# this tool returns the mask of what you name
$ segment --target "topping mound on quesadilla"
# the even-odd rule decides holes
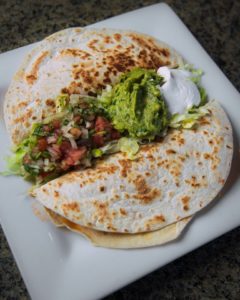
[[[194,214],[214,199],[226,181],[230,168],[233,149],[231,125],[224,111],[216,101],[208,101],[206,92],[200,84],[202,72],[185,63],[181,56],[167,45],[149,36],[134,32],[109,29],[90,29],[72,28],[57,33],[40,42],[38,46],[30,53],[15,76],[7,93],[4,108],[6,125],[14,146],[14,155],[9,158],[10,173],[24,176],[39,184],[32,193],[48,210],[54,222],[86,235],[98,245],[107,246],[125,247],[144,246],[160,244],[177,237]]]
[[[11,138],[14,144],[19,144],[29,133],[33,123],[42,122],[43,119],[50,115],[55,114],[57,110],[55,100],[61,93],[68,94],[75,94],[95,96],[100,92],[109,84],[113,85],[118,81],[120,76],[136,67],[156,70],[161,66],[175,67],[182,64],[183,60],[177,53],[166,44],[157,40],[150,36],[131,31],[110,29],[78,28],[71,28],[56,33],[40,42],[27,56],[13,79],[6,95],[4,109],[6,125]]]
[[[40,123],[34,123],[30,135],[21,142],[14,150],[15,155],[8,159],[9,169],[13,174],[21,175],[38,183],[43,183],[55,178],[71,170],[78,170],[92,165],[92,159],[120,151],[127,152],[129,158],[134,159],[135,155],[139,149],[139,143],[143,144],[148,141],[152,141],[167,134],[168,127],[177,127],[193,128],[199,118],[209,112],[200,105],[205,103],[205,98],[201,97],[199,90],[192,78],[196,79],[193,73],[182,69],[173,69],[175,74],[171,84],[179,84],[186,85],[183,95],[185,102],[181,99],[179,94],[171,96],[170,92],[165,87],[169,82],[154,70],[148,70],[141,68],[135,68],[121,76],[118,82],[113,86],[108,85],[106,89],[96,97],[73,94],[62,94],[55,98],[57,113],[46,118]],[[172,115],[167,107],[167,100],[177,107]],[[166,67],[160,67],[158,72],[166,71],[171,70]],[[163,96],[161,91],[166,92]],[[190,94],[192,90],[196,93]]]

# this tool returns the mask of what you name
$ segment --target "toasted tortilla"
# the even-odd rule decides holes
[[[127,249],[134,248],[139,248],[155,246],[165,244],[169,242],[178,238],[192,218],[192,217],[185,218],[177,222],[167,226],[162,229],[150,232],[133,234],[104,232],[85,227],[74,223],[59,215],[48,209],[46,210],[51,220],[56,226],[61,227],[65,227],[72,231],[82,235],[91,241],[94,246],[109,248]]]
[[[129,160],[124,153],[118,153],[97,161],[95,167],[84,170],[69,173],[35,189],[33,195],[46,207],[76,224],[102,231],[124,233],[133,233],[146,232],[160,229],[192,215],[210,203],[222,188],[228,176],[232,159],[233,149],[232,128],[225,112],[215,100],[207,104],[209,114],[201,119],[198,127],[194,130],[171,130],[162,141],[142,146],[135,160]]]
[[[182,64],[183,61],[180,55],[164,43],[157,40],[149,36],[130,31],[107,29],[81,28],[71,28],[56,33],[40,42],[29,54],[14,77],[6,95],[4,107],[5,122],[9,133],[13,143],[18,145],[29,132],[33,123],[40,122],[46,117],[56,112],[55,101],[56,97],[61,93],[93,95],[105,88],[107,84],[114,84],[121,74],[135,67],[141,67],[149,69],[156,69],[164,65],[172,67]]]

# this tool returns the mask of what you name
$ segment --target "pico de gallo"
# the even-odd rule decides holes
[[[19,160],[21,174],[37,182],[45,182],[62,174],[69,171],[91,166],[92,158],[99,157],[103,154],[105,149],[103,146],[111,142],[117,141],[121,135],[112,125],[105,115],[102,109],[94,105],[94,100],[87,96],[62,94],[57,99],[56,104],[59,112],[55,115],[44,120],[44,122],[34,124],[31,134],[15,149],[15,156],[10,158]]]
[[[151,141],[166,134],[169,127],[189,129],[194,128],[202,116],[208,114],[208,110],[204,106],[207,97],[204,89],[198,84],[202,73],[189,67],[185,70],[177,69],[171,70],[166,67],[161,67],[158,71],[136,68],[120,76],[119,82],[112,86],[107,86],[97,97],[75,94],[60,94],[56,100],[56,114],[45,119],[40,123],[34,124],[30,135],[21,142],[14,150],[14,155],[8,158],[9,174],[17,174],[28,178],[38,183],[44,183],[67,172],[91,166],[93,159],[98,158],[105,154],[115,153],[119,151],[127,153],[128,159],[134,159],[139,149],[139,144]],[[186,102],[185,92],[189,97]],[[182,108],[179,112],[175,108]],[[186,87],[178,91],[182,86]]]

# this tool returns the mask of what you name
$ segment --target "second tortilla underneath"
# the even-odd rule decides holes
[[[77,233],[79,233],[91,241],[92,244],[96,246],[108,248],[120,248],[124,249],[137,248],[148,247],[160,245],[167,243],[178,238],[186,226],[192,218],[192,216],[183,219],[179,221],[169,225],[161,229],[150,232],[141,233],[133,234],[117,233],[105,232],[96,230],[82,226],[72,222],[50,210],[51,209],[45,208],[51,220],[56,226],[61,227],[65,227]]]

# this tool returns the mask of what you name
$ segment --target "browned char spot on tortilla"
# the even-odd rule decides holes
[[[147,68],[152,68],[156,69],[160,66],[169,64],[170,53],[166,48],[160,47],[158,46],[152,38],[147,38],[143,36],[134,34],[134,33],[129,34],[129,35],[133,41],[133,42],[137,43],[144,52],[140,53],[139,60],[141,64],[142,62],[142,67]]]
[[[192,175],[189,179],[185,179],[185,183],[186,183],[191,186],[195,188],[199,188],[203,186],[203,185],[201,181],[197,182],[196,176]]]
[[[107,202],[108,201],[102,202],[96,200],[92,202],[95,208],[94,218],[100,223],[104,223],[108,222],[110,224],[112,219],[112,215],[109,210],[109,203]]]
[[[69,214],[69,212],[74,212],[72,213],[78,214],[80,212],[79,203],[75,202],[72,202],[68,203],[63,203],[62,205],[62,209],[65,216],[68,216]]]
[[[27,75],[26,74],[26,79],[28,83],[29,84],[33,84],[36,79],[37,81],[38,71],[39,67],[42,62],[46,56],[47,56],[49,52],[48,51],[44,51],[37,59],[33,65],[32,68],[31,72]]]
[[[54,197],[57,198],[59,197],[59,192],[55,190],[54,191]]]
[[[60,52],[60,55],[66,55],[76,57],[82,57],[80,58],[85,59],[91,56],[91,54],[86,51],[80,49],[68,48],[69,49],[65,49]]]
[[[56,105],[55,100],[53,99],[47,99],[46,101],[46,105],[54,108]]]
[[[160,224],[166,222],[166,220],[164,216],[165,215],[160,214],[155,216],[154,217],[147,220],[144,224],[145,231],[146,230],[151,230],[151,227],[154,225]]]
[[[172,149],[167,149],[166,152],[166,154],[170,155],[171,154],[176,154],[176,151]]]
[[[136,63],[134,59],[132,54],[126,49],[123,51],[115,51],[115,53],[112,53],[106,54],[106,64],[108,67],[108,71],[110,72],[106,74],[105,79],[105,80],[110,79],[109,76],[109,74],[114,72],[115,69],[118,72],[124,72],[128,71],[135,66],[136,66]]]
[[[133,182],[137,191],[137,193],[133,195],[133,198],[140,200],[145,204],[147,204],[155,199],[155,198],[160,197],[161,193],[159,189],[155,188],[150,188],[152,187],[148,186],[146,180],[140,175],[139,174]]]
[[[150,187],[148,187],[148,186],[145,179],[140,175],[138,175],[136,179],[133,182],[139,194],[145,194],[149,192],[150,191]]]
[[[190,197],[188,196],[183,196],[181,199],[183,206],[183,210],[187,211],[188,209],[189,211],[189,205]]]
[[[25,110],[27,111],[19,117],[18,117],[13,120],[14,124],[21,123],[22,123],[27,127],[31,126],[29,125],[31,124],[27,121],[32,117],[33,114],[33,110],[30,108]]]
[[[114,39],[119,42],[121,41],[122,37],[122,35],[118,33],[115,33],[114,35]]]
[[[110,222],[107,226],[107,229],[110,231],[117,231],[117,230]]]
[[[199,121],[200,125],[210,125],[210,124],[209,120],[205,117],[202,117]]]
[[[132,165],[132,161],[128,159],[120,159],[119,161],[119,165],[120,164],[122,168],[121,169],[121,176],[123,177],[127,177],[128,173],[131,169]]]
[[[106,189],[106,187],[104,186],[100,186],[99,189],[100,192],[104,192]]]
[[[127,215],[127,211],[123,208],[120,208],[119,211],[121,215],[126,216]]]

